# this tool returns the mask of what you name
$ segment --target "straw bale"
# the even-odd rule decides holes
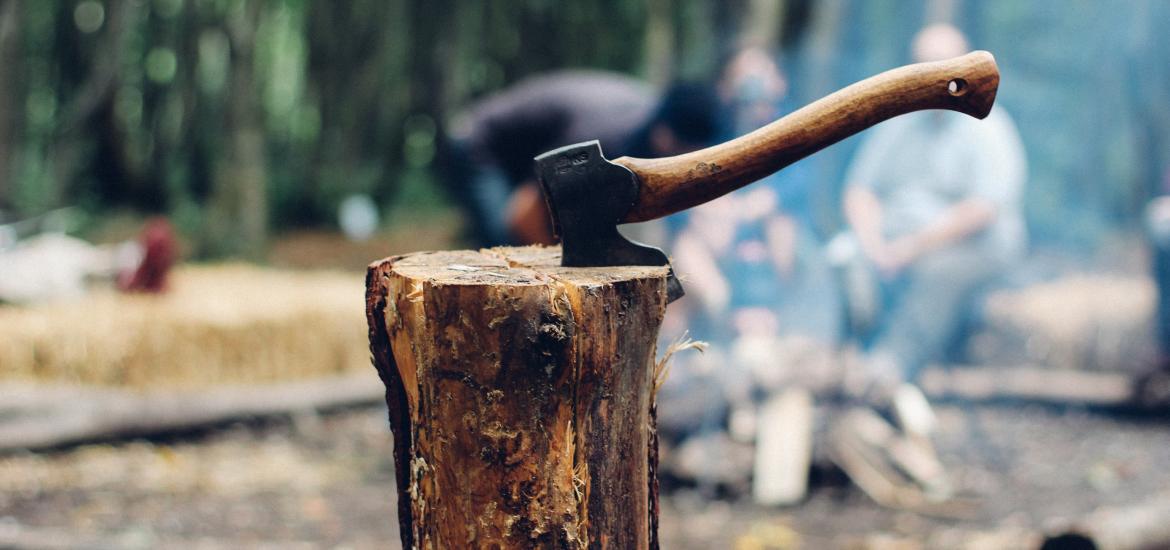
[[[171,292],[161,296],[121,294],[104,288],[74,300],[29,306],[0,306],[0,380],[28,380],[141,388],[198,388],[230,383],[263,383],[323,376],[369,368],[363,312],[363,280],[358,273],[282,271],[238,264],[187,266],[175,270]]]
[[[1140,371],[1147,368],[1155,351],[1153,331],[1156,290],[1149,278],[1099,274],[1075,275],[1037,285],[993,293],[987,300],[983,331],[972,339],[974,361],[994,364],[1024,361],[1059,368],[1098,370]]]

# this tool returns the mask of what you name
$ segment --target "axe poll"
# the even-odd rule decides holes
[[[562,266],[591,267],[626,265],[669,265],[669,258],[659,249],[630,241],[616,231],[619,224],[652,220],[707,202],[769,175],[828,146],[890,118],[925,109],[948,109],[982,119],[990,113],[998,89],[999,75],[993,55],[981,50],[948,60],[910,65],[884,72],[840,90],[744,136],[714,146],[673,157],[646,159],[623,157],[607,161],[597,140],[557,148],[535,158],[537,171],[562,249]],[[668,302],[681,297],[684,291],[671,270],[668,283]]]

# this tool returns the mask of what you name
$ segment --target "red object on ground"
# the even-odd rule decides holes
[[[117,287],[122,291],[135,292],[159,293],[166,290],[168,274],[176,258],[177,243],[170,223],[164,217],[148,219],[140,234],[139,241],[143,249],[143,259],[133,271],[120,274]]]

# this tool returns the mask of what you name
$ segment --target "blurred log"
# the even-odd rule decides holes
[[[1108,550],[1149,550],[1170,548],[1170,492],[1132,506],[1102,508],[1047,537],[1040,548],[1044,550],[1078,550],[1085,549]]]
[[[1128,374],[1118,373],[1044,368],[1029,366],[1014,367],[986,367],[930,368],[922,373],[920,380],[923,391],[932,398],[956,398],[972,400],[1019,399],[1061,403],[1072,403],[1102,406],[1118,406],[1136,403],[1134,378]]]
[[[1136,372],[1154,361],[1158,352],[1153,321],[1157,292],[1152,278],[1144,276],[1131,276],[1075,274],[1038,284],[994,291],[987,297],[979,326],[968,340],[968,352],[973,362],[981,364],[1035,364],[1052,368],[1104,372]]]
[[[374,363],[386,385],[398,480],[400,529],[404,548],[461,548],[465,547],[656,548],[656,487],[652,476],[655,444],[652,415],[655,340],[665,308],[665,267],[560,268],[558,248],[531,248],[425,253],[390,258],[371,265],[367,279],[367,310]]]
[[[128,535],[124,532],[87,532],[81,529],[66,527],[48,527],[23,525],[13,520],[6,520],[0,531],[0,548],[11,549],[35,548],[42,550],[63,550],[83,548],[102,548],[106,549],[134,547],[175,548],[247,548],[256,546],[256,540],[246,534],[222,533],[215,536],[162,533],[154,531]],[[272,548],[312,548],[321,545],[318,541],[295,539],[273,538],[264,542]]]
[[[1037,548],[1043,538],[1027,529],[1016,529],[1009,527],[1000,527],[982,531],[959,528],[940,528],[935,530],[928,536],[897,535],[886,532],[875,533],[858,536],[845,536],[842,547],[854,550],[917,550],[921,549],[978,550],[995,550]]]
[[[18,384],[9,382],[0,385],[0,451],[47,448],[88,441],[150,435],[222,423],[244,418],[297,413],[376,401],[381,393],[372,377],[366,373],[276,384],[228,387],[206,390],[177,390],[142,392],[97,388]]]
[[[793,505],[803,499],[807,491],[813,444],[814,412],[812,394],[804,388],[796,387],[784,391],[768,400],[760,409],[757,431],[752,492],[755,502],[765,505]]]
[[[900,439],[896,429],[877,414],[867,409],[858,408],[847,412],[829,432],[829,451],[831,459],[849,476],[852,481],[877,503],[894,508],[914,508],[925,504],[927,497],[916,484],[914,479],[896,465],[890,455],[890,447],[896,444]]]

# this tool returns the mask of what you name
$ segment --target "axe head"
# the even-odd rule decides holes
[[[558,148],[536,157],[536,168],[552,217],[555,231],[560,238],[562,246],[562,265],[570,267],[595,267],[629,265],[669,265],[669,259],[663,251],[654,247],[631,241],[618,232],[617,226],[638,199],[639,183],[636,175],[629,169],[604,158],[598,141],[594,140]],[[668,275],[667,302],[671,302],[684,295],[681,284],[671,268]]]

